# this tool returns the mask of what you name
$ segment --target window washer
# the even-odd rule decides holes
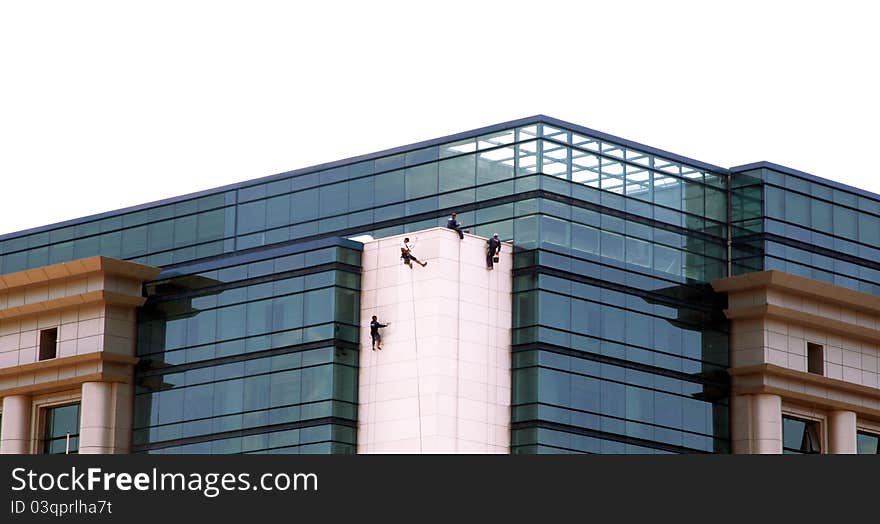
[[[453,212],[447,222],[447,228],[455,230],[459,234],[460,240],[464,238],[460,223],[457,221],[455,212]]]
[[[387,327],[391,323],[382,324],[377,321],[377,316],[374,315],[370,324],[370,332],[372,340],[372,348],[374,352],[377,348],[380,350],[382,349],[381,344],[382,340],[381,336],[379,332],[379,328]]]
[[[488,269],[494,269],[494,262],[497,262],[501,249],[501,242],[498,237],[498,233],[494,233],[492,238],[487,241],[488,247],[487,252],[487,256],[486,260]]]
[[[417,259],[412,253],[412,249],[414,248],[414,243],[410,243],[410,239],[406,237],[401,244],[401,257],[404,261],[405,264],[412,268],[411,260],[419,264],[423,267],[427,265],[427,262],[422,262]]]

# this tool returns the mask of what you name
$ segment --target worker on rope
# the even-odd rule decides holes
[[[412,254],[412,250],[415,244],[410,242],[410,238],[406,237],[401,244],[401,257],[406,265],[412,268],[411,260],[419,264],[423,267],[427,265],[427,262],[421,262]]]
[[[382,338],[379,332],[379,328],[383,328],[389,326],[390,322],[383,324],[379,323],[376,315],[373,315],[370,325],[370,332],[372,340],[372,348],[374,352],[377,348],[377,346],[380,351],[381,349]]]
[[[461,240],[464,236],[461,227],[461,225],[456,218],[456,214],[457,213],[453,212],[447,222],[447,228],[455,230],[458,234]]]
[[[492,238],[487,241],[488,247],[486,260],[488,269],[494,269],[494,262],[496,262],[499,256],[501,249],[501,241],[500,241],[497,233],[495,233]]]

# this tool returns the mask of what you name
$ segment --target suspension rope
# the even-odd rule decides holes
[[[462,278],[461,243],[461,239],[458,244],[458,252],[457,297],[456,308],[457,320],[456,343],[456,378],[455,401],[455,444],[454,451],[459,452],[459,410],[460,398],[459,394],[461,377],[460,366],[461,321],[461,282]]]
[[[370,400],[372,404],[370,419],[370,430],[373,434],[367,436],[372,438],[371,447],[375,447],[375,434],[376,414],[378,406],[377,398],[378,380],[379,362],[378,364],[380,350],[370,351],[372,353],[368,360],[370,365],[372,376],[372,391]],[[378,287],[373,294],[373,302],[371,305],[372,311],[378,313]],[[376,273],[378,278],[378,264]],[[373,342],[371,335],[371,343]],[[371,451],[375,451],[373,448]],[[376,256],[378,257],[378,252]]]
[[[490,343],[490,352],[494,353],[495,357],[495,368],[490,366],[487,360],[487,421],[491,420],[489,411],[497,405],[497,398],[498,388],[495,382],[497,375],[498,359],[502,357],[500,349],[502,346],[499,336],[500,320],[500,310],[502,302],[502,295],[499,282],[501,278],[493,269],[490,273],[489,280],[489,293],[490,299],[493,292],[492,288],[494,287],[495,301],[495,323],[492,328],[493,338],[495,343],[493,347]],[[487,430],[487,443],[493,442],[493,424],[489,423]],[[499,253],[499,266],[501,262],[501,258]],[[493,397],[496,399],[492,402]]]
[[[377,406],[376,397],[378,381],[378,353],[374,350],[369,358],[369,368],[371,372],[372,390],[370,401],[372,403],[372,407],[370,417],[370,430],[374,436],[375,434],[375,425]]]
[[[491,399],[491,390],[493,381],[491,377],[494,371],[491,365],[491,354],[496,352],[493,342],[497,335],[497,314],[496,317],[496,325],[492,326],[489,333],[489,340],[487,346],[488,353],[487,353],[486,391],[487,393],[486,402],[487,440],[487,447],[491,441],[492,425],[490,422],[490,408],[492,404]],[[487,307],[491,308],[492,285],[494,270],[487,271],[488,275],[487,282]],[[491,310],[487,312],[487,322],[491,317]]]
[[[410,267],[410,283],[413,318],[413,330],[415,341],[414,347],[415,351],[415,360],[417,380],[417,406],[419,433],[419,453],[423,453],[423,437],[422,424],[421,405],[420,382],[420,377],[418,351],[418,339],[416,313],[415,307],[414,284],[414,277],[412,269]]]

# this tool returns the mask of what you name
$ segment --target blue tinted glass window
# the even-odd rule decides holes
[[[863,213],[859,213],[858,236],[858,240],[861,242],[868,243],[873,245],[880,246],[880,217]]]
[[[319,289],[321,290],[310,291],[305,294],[304,308],[304,323],[307,325],[329,322],[333,317],[334,312],[333,297],[332,289]]]
[[[78,453],[80,418],[80,403],[65,406],[53,407],[44,409],[45,419],[45,428],[43,436],[43,452],[47,454],[63,454],[67,452]]]
[[[620,235],[609,233],[603,231],[601,237],[601,253],[603,257],[605,257],[617,260],[623,260],[624,256],[624,237]]]
[[[239,305],[222,308],[218,311],[218,336],[222,340],[245,336],[246,310],[246,304]]]
[[[291,209],[290,213],[292,222],[301,222],[318,218],[319,192],[317,189],[311,189],[291,194]]]
[[[443,160],[438,164],[439,168],[439,192],[446,192],[473,186],[475,183],[475,174],[476,170],[475,155],[472,154]]]
[[[406,169],[405,174],[406,198],[411,199],[423,197],[436,194],[438,190],[438,168],[437,164],[429,164]]]
[[[374,200],[376,205],[383,205],[401,201],[405,199],[405,172],[401,170],[377,175],[374,180]]]
[[[833,207],[834,231],[835,234],[853,240],[857,239],[858,223],[856,211],[837,205]]]
[[[271,198],[266,201],[267,219],[267,227],[272,228],[290,224],[290,195],[282,195]]]
[[[542,241],[557,245],[564,246],[568,244],[568,232],[570,224],[564,220],[543,216],[541,222],[541,233]]]
[[[539,312],[541,324],[562,329],[568,330],[570,325],[570,299],[571,298],[553,293],[540,293],[539,306]]]
[[[349,201],[349,206],[352,211],[369,208],[373,206],[374,202],[374,179],[370,177],[352,181],[350,182]]]
[[[266,200],[260,200],[239,205],[238,226],[238,234],[245,234],[265,229],[266,223]]]
[[[873,455],[880,454],[880,435],[871,434],[862,432],[857,432],[857,454],[871,454]]]
[[[325,217],[342,213],[347,210],[349,194],[348,193],[348,183],[345,182],[336,184],[320,187],[320,216]]]
[[[808,197],[789,191],[785,191],[785,218],[790,222],[806,226],[810,226],[810,203]],[[768,212],[771,210],[768,206]]]
[[[833,221],[832,206],[830,203],[819,200],[812,200],[810,203],[811,215],[810,224],[813,229],[829,233],[833,233]]]

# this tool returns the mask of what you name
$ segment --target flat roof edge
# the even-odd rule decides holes
[[[542,123],[564,128],[580,133],[659,156],[719,174],[727,174],[736,168],[728,169],[590,128],[542,114],[529,116],[409,144],[305,167],[176,196],[75,218],[0,235],[0,241],[7,240],[120,215],[208,196],[270,182],[288,177],[301,175],[415,150],[474,137],[519,126]],[[797,176],[812,177],[817,181],[830,185],[837,183],[792,170]],[[760,164],[766,164],[777,169],[791,169],[765,162]],[[868,193],[873,198],[880,198],[880,196]],[[849,191],[861,191],[852,187]],[[841,184],[840,188],[850,188]]]
[[[707,170],[727,174],[728,169],[667,151],[590,128],[544,115],[537,115],[541,122],[567,128],[605,140],[618,143],[622,145],[667,158],[668,159],[687,164]]]
[[[452,141],[474,137],[513,127],[541,122],[547,116],[535,115],[453,134],[378,151],[323,163],[225,185],[149,202],[75,218],[0,235],[0,241],[84,223],[151,208],[175,203],[243,188],[285,178],[333,168],[433,146]]]
[[[814,182],[876,200],[880,200],[880,194],[821,177],[802,171],[768,161],[760,161],[729,168],[729,172],[732,174],[750,170],[763,168],[770,169],[788,175],[799,177],[811,182]]]

